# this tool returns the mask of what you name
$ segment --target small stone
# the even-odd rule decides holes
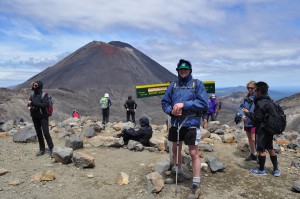
[[[8,181],[8,184],[11,185],[16,186],[22,184],[23,182],[17,179],[12,179]]]
[[[121,172],[120,171],[119,176],[117,180],[117,183],[120,185],[125,185],[129,183],[129,178],[128,174],[124,173],[125,172]]]
[[[1,176],[9,172],[7,169],[1,168],[0,169],[0,176]]]
[[[164,183],[167,184],[174,184],[174,180],[172,178],[168,178],[164,180]]]
[[[51,181],[55,179],[55,176],[53,172],[52,171],[48,171],[46,172],[42,172],[38,173],[33,176],[32,175],[31,181],[34,182],[49,181]]]
[[[94,178],[94,175],[91,173],[86,176],[89,178]]]

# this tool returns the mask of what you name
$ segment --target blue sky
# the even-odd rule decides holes
[[[141,51],[175,74],[177,61],[182,58],[190,60],[193,66],[193,76],[204,81],[209,80],[216,80],[216,87],[224,87],[244,85],[250,80],[265,81],[272,87],[283,86],[296,86],[300,88],[300,30],[300,4],[298,0],[201,0],[197,1],[189,0],[115,0],[111,1],[95,0],[87,0],[83,1],[75,0],[0,0],[0,87],[4,87],[19,84],[56,63],[71,53],[93,40],[108,42],[117,40],[128,43]]]

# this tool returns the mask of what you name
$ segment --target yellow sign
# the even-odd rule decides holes
[[[156,84],[152,84],[136,86],[136,92],[137,98],[149,97],[154,96],[162,95],[166,92],[167,88],[170,83],[169,81],[168,83]],[[215,81],[203,81],[203,83],[206,89],[207,93],[215,93]]]
[[[137,98],[149,97],[152,96],[163,95],[166,91],[169,84],[170,83],[166,83],[162,84],[150,84],[146,85],[136,86],[136,90]]]

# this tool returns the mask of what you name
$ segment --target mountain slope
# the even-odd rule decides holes
[[[101,111],[99,107],[99,100],[105,93],[109,93],[112,102],[111,111],[111,120],[116,121],[125,119],[125,110],[123,106],[128,95],[132,95],[134,99],[136,95],[135,86],[139,85],[164,83],[167,81],[172,81],[178,79],[175,75],[153,60],[141,52],[130,45],[119,41],[115,41],[107,43],[97,41],[93,41],[77,50],[53,66],[48,68],[25,82],[17,86],[16,89],[29,88],[32,81],[39,80],[43,81],[45,90],[52,95],[56,95],[54,99],[58,107],[62,107],[61,111],[68,114],[74,109],[76,109],[83,113],[99,118],[101,118]],[[137,114],[137,118],[145,114],[149,116],[159,123],[163,123],[167,117],[162,111],[160,102],[161,96],[148,98],[136,99],[138,105]],[[74,99],[67,99],[58,95],[55,89],[63,90],[74,94],[65,96],[73,96],[81,99],[86,104],[82,105],[79,101],[78,104],[74,103]],[[68,106],[60,106],[68,100],[71,104]]]
[[[293,95],[282,99],[277,101],[282,107],[287,117],[287,125],[286,129],[289,130],[295,130],[299,132],[300,132],[300,93],[298,93]]]
[[[44,88],[50,89],[61,88],[61,87],[72,90],[81,90],[110,87],[114,87],[116,89],[133,88],[137,85],[148,84],[163,83],[167,81],[174,80],[176,76],[150,58],[128,44],[120,42],[114,42],[106,43],[97,41],[93,41],[79,49],[65,58],[60,62],[38,74],[17,87],[18,88],[28,88],[31,82],[38,79],[44,81]]]

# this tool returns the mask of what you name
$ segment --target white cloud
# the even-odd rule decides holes
[[[235,85],[241,78],[233,81],[232,75],[243,74],[237,76],[246,78],[249,70],[256,77],[267,78],[275,84],[278,80],[278,76],[283,74],[293,80],[300,67],[299,55],[300,49],[300,5],[297,0],[278,1],[274,0],[213,0],[191,1],[144,0],[140,1],[122,0],[109,1],[97,0],[76,1],[70,0],[61,1],[57,0],[25,0],[0,1],[0,64],[3,70],[12,67],[17,71],[26,68],[32,73],[52,65],[60,60],[64,56],[73,52],[84,45],[94,40],[108,42],[112,40],[118,40],[129,43],[166,67],[172,72],[176,72],[175,65],[181,57],[193,62],[193,74],[200,78],[218,79],[220,81]]]

